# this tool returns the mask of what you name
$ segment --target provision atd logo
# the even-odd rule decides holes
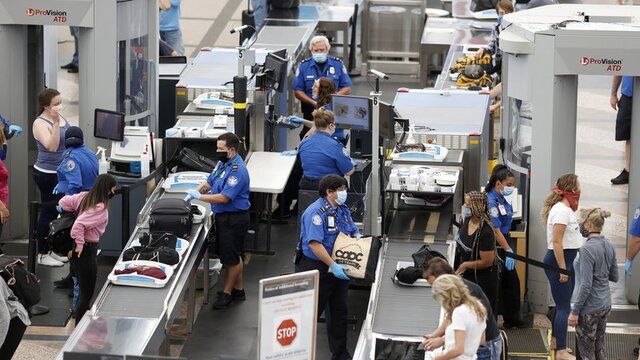
[[[622,59],[595,58],[589,57],[583,57],[580,60],[580,64],[583,66],[598,65],[602,65],[607,66],[606,71],[622,71]]]
[[[52,22],[57,23],[66,23],[67,19],[67,13],[66,11],[46,9],[41,9],[27,8],[26,11],[27,15],[31,17],[34,16],[53,17]]]

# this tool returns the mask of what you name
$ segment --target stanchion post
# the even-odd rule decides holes
[[[35,273],[35,268],[37,253],[37,229],[38,215],[40,204],[36,201],[31,201],[29,204],[29,228],[28,243],[27,264],[27,268],[30,272]]]
[[[122,245],[122,249],[124,250],[129,238],[130,230],[130,189],[128,185],[123,185],[121,189],[122,203],[122,240],[121,238]]]

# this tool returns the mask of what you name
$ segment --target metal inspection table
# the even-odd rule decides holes
[[[202,223],[194,225],[189,240],[190,246],[183,256],[172,277],[163,288],[146,288],[115,285],[107,281],[97,297],[92,307],[82,319],[56,357],[61,360],[65,351],[100,353],[110,354],[115,353],[131,355],[143,355],[168,354],[168,345],[167,336],[184,300],[187,295],[187,331],[191,333],[195,317],[195,296],[197,268],[201,261],[208,265],[209,261],[208,247],[206,241],[209,229],[210,210],[206,205],[207,213]],[[127,244],[127,248],[148,229],[148,215],[152,205],[157,199],[165,197],[177,197],[184,198],[184,194],[163,192],[161,180],[138,217],[138,223]],[[208,302],[209,276],[204,276],[204,302]]]
[[[451,46],[460,44],[477,47],[481,46],[485,46],[489,43],[492,31],[495,21],[484,21],[471,19],[447,18],[442,17],[438,18],[428,18],[424,28],[420,42],[420,78],[421,84],[425,84],[429,77],[430,72],[435,71],[440,73],[440,65],[444,69],[448,69],[447,65],[443,65],[444,60]]]
[[[273,194],[279,194],[283,192],[292,170],[297,156],[286,156],[279,152],[251,152],[246,161],[246,166],[249,173],[250,180],[250,191],[253,193],[263,193],[267,195],[267,222],[266,249],[263,251],[257,250],[257,233],[254,239],[254,246],[252,250],[253,253],[271,255],[276,254],[270,249],[271,241],[272,209],[272,200]]]

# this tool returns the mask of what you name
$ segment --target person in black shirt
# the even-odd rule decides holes
[[[491,307],[489,300],[481,288],[476,284],[464,278],[462,279],[469,289],[472,296],[476,297],[483,305],[487,311],[486,327],[485,332],[485,343],[478,348],[477,355],[477,359],[499,359],[502,351],[502,340],[496,319]],[[432,285],[440,275],[450,274],[454,274],[453,269],[446,260],[439,258],[433,258],[425,264],[423,270],[423,277]],[[445,320],[438,329],[431,334],[424,336],[423,344],[426,350],[432,350],[444,345],[444,330],[448,324]]]
[[[465,206],[471,210],[471,215],[465,219],[456,239],[457,243],[455,259],[456,274],[479,285],[489,299],[494,314],[496,313],[498,282],[498,274],[495,262],[496,258],[496,242],[493,228],[488,211],[488,201],[485,194],[473,191],[465,195]]]

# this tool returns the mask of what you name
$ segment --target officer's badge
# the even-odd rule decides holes
[[[490,209],[490,213],[491,217],[497,218],[499,216],[499,212],[497,208],[493,207]]]
[[[322,225],[323,222],[321,216],[316,214],[316,215],[313,216],[312,221],[314,225],[318,226]]]
[[[228,180],[227,181],[228,185],[232,187],[237,185],[238,183],[238,178],[234,176],[230,176]]]
[[[335,75],[335,69],[334,67],[330,67],[329,69],[329,73],[333,75],[334,73]]]
[[[74,161],[72,160],[68,160],[66,164],[66,167],[68,171],[71,171],[75,169],[76,165]]]
[[[636,219],[640,218],[640,208],[639,208],[637,209],[636,210],[634,215],[634,219]]]

